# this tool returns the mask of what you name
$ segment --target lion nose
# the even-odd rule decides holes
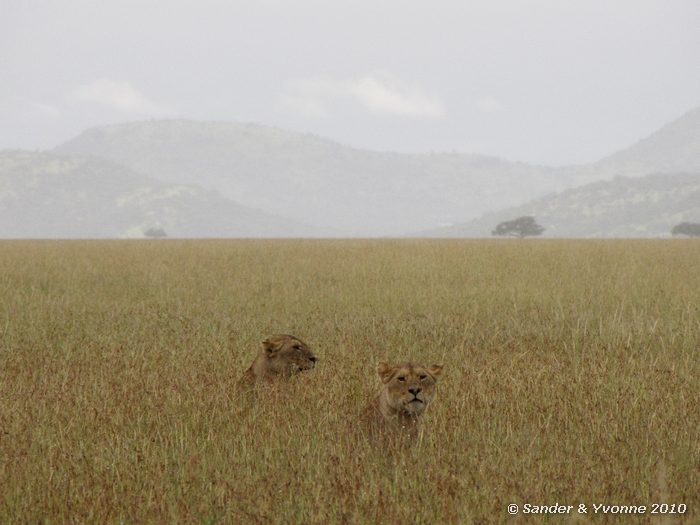
[[[411,387],[407,390],[409,390],[409,392],[415,396],[422,391],[420,387]]]

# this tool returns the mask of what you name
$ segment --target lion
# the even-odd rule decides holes
[[[249,388],[258,383],[272,383],[279,379],[288,378],[294,375],[314,368],[318,359],[305,342],[294,336],[285,334],[271,336],[262,342],[261,350],[251,365],[243,375],[239,382],[239,386]]]
[[[383,385],[383,389],[377,397],[370,402],[363,412],[361,418],[364,427],[371,436],[396,432],[416,439],[419,435],[421,417],[435,396],[436,382],[443,369],[443,365],[434,365],[427,367],[409,362],[393,365],[381,361],[377,367],[377,371]]]

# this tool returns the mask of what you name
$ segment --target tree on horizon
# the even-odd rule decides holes
[[[165,238],[168,236],[163,228],[157,228],[151,227],[144,231],[144,236],[148,238]]]
[[[499,223],[491,233],[495,236],[507,236],[521,238],[529,236],[540,236],[546,229],[538,224],[533,216],[523,216],[512,220]]]
[[[683,222],[674,226],[671,231],[672,235],[685,235],[691,237],[700,237],[700,223]]]

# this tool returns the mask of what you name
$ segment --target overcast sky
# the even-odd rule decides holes
[[[579,0],[331,1],[93,0],[57,1],[0,0],[0,148],[50,148],[93,125],[164,117],[257,122],[321,135],[347,144],[375,149],[417,152],[453,150],[497,155],[508,159],[548,164],[580,163],[596,159],[628,145],[700,104],[700,3],[696,0]]]

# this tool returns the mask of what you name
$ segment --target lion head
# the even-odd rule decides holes
[[[252,364],[246,371],[239,381],[239,386],[247,390],[257,383],[262,382],[272,382],[279,378],[290,377],[301,372],[313,369],[318,359],[309,348],[307,344],[295,336],[283,334],[284,335],[275,335],[263,341],[261,349]]]
[[[295,336],[282,334],[284,335],[275,335],[263,341],[260,357],[264,364],[264,368],[267,374],[289,376],[305,371],[313,369],[318,359],[309,348],[307,344]]]
[[[413,363],[402,363],[395,366],[381,361],[376,368],[384,387],[382,394],[382,400],[391,411],[399,415],[419,417],[434,398],[436,387],[436,382],[443,369],[443,365],[434,365],[427,367]]]

